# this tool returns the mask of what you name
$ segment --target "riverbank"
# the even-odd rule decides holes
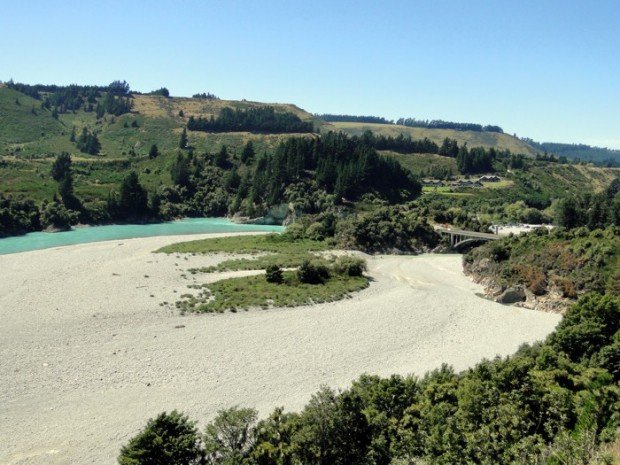
[[[154,249],[188,239],[186,235],[101,242],[0,256],[3,279],[0,283],[0,396],[0,463],[11,465],[113,463],[121,445],[150,418],[165,410],[180,409],[204,424],[219,409],[237,404],[258,408],[263,416],[279,405],[298,410],[322,384],[343,388],[361,374],[423,373],[447,362],[460,371],[487,357],[512,354],[522,343],[541,339],[554,329],[561,316],[499,305],[476,296],[482,289],[462,274],[460,255],[384,256],[367,257],[372,282],[370,287],[343,301],[306,307],[208,315],[181,315],[171,306],[187,289],[188,284],[245,272],[193,276],[187,269],[215,265],[226,256],[196,256],[153,254]]]
[[[186,218],[179,220],[157,223],[127,224],[116,224],[96,226],[87,226],[83,225],[70,231],[53,233],[43,232],[35,232],[20,236],[12,236],[0,240],[0,255],[63,246],[97,242],[109,240],[176,235],[187,235],[207,233],[280,232],[285,229],[280,226],[245,224],[244,225],[235,223],[226,218]]]

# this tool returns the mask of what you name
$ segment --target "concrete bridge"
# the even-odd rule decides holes
[[[449,236],[451,248],[457,249],[461,246],[476,242],[495,240],[500,239],[500,236],[490,233],[485,233],[458,229],[454,229],[439,227],[435,227],[435,229],[440,235]]]

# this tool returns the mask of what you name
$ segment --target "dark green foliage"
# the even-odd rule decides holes
[[[459,152],[459,149],[457,141],[449,138],[445,138],[442,144],[437,153],[440,155],[449,157],[456,158]]]
[[[611,225],[620,226],[620,194],[618,191],[618,187],[620,180],[615,179],[606,190],[598,194],[586,193],[570,196],[568,196],[560,201],[557,211],[557,222],[559,225],[569,229],[582,226],[586,226],[591,229],[604,228]]]
[[[283,275],[280,266],[273,264],[275,265],[269,265],[265,270],[265,278],[267,282],[279,284],[283,282]]]
[[[175,161],[172,165],[171,170],[171,179],[175,185],[184,186],[188,186],[190,181],[190,163],[188,157],[182,154],[183,153],[178,153]]]
[[[334,196],[337,203],[344,198],[353,200],[368,192],[375,192],[392,203],[416,197],[421,191],[421,186],[402,166],[392,159],[379,156],[376,151],[358,139],[352,139],[343,134],[330,132],[320,139],[290,138],[279,146],[274,155],[261,157],[258,161],[251,191],[254,203],[263,202],[269,206],[284,201],[285,186],[305,180],[308,171],[315,171],[316,186]],[[304,195],[310,194],[306,188]]]
[[[226,410],[221,410],[213,421],[206,426],[204,438],[206,455],[208,462],[213,464],[232,465],[240,464],[250,455],[255,443],[255,425],[257,417],[256,409],[233,407]]]
[[[308,284],[323,284],[329,279],[330,275],[328,267],[322,263],[314,261],[305,260],[297,270],[297,277],[300,282]]]
[[[487,150],[481,147],[477,147],[469,150],[466,144],[460,148],[456,157],[458,171],[464,174],[470,174],[490,172],[494,171],[493,166],[493,162],[497,157],[497,151],[493,148]]]
[[[117,116],[130,112],[133,106],[132,98],[128,97],[117,96],[110,92],[108,92],[105,97],[97,106],[96,110],[98,119],[100,118],[106,113]]]
[[[255,156],[255,152],[254,147],[252,141],[248,141],[245,146],[242,152],[241,157],[241,162],[245,164],[251,163],[254,159]]]
[[[182,149],[186,149],[187,147],[188,141],[187,132],[185,128],[184,128],[181,134],[179,141],[179,147]]]
[[[417,120],[414,118],[401,118],[397,120],[396,124],[412,127],[418,127],[434,129],[450,129],[462,131],[493,132],[504,133],[501,127],[494,125],[489,125],[485,126],[473,123],[459,123],[440,120]]]
[[[620,237],[616,226],[604,230],[575,229],[570,231],[559,230],[550,232],[540,229],[526,235],[505,238],[478,247],[469,252],[464,259],[466,269],[478,276],[490,278],[497,284],[507,287],[522,284],[535,294],[542,295],[552,290],[561,293],[564,297],[574,299],[586,291],[613,292],[620,290]],[[485,264],[485,259],[490,259],[489,263]]]
[[[502,242],[495,241],[489,244],[490,252],[490,256],[493,261],[497,262],[501,262],[510,259],[511,248],[509,244]]]
[[[577,362],[590,358],[605,346],[611,346],[614,337],[620,328],[620,304],[618,300],[608,296],[603,297],[596,295],[590,295],[582,299],[579,306],[571,307],[558,326],[550,341],[555,349],[568,355],[572,361]]]
[[[95,132],[90,132],[88,128],[84,127],[80,136],[76,142],[76,146],[81,152],[86,153],[93,155],[97,155],[101,149],[101,145]]]
[[[412,252],[416,253],[436,246],[439,242],[439,237],[432,227],[427,222],[425,218],[419,216],[415,211],[411,211],[403,207],[383,207],[358,217],[340,221],[337,226],[336,237],[337,242],[341,247],[359,250],[370,253],[381,252]]]
[[[419,140],[412,140],[409,135],[405,137],[402,133],[396,137],[380,135],[376,136],[368,129],[360,138],[362,142],[378,150],[389,150],[401,153],[428,153],[435,154],[439,153],[439,148],[436,143],[427,138]]]
[[[70,155],[64,151],[56,157],[51,169],[51,175],[54,180],[58,182],[58,191],[62,200],[62,202],[67,209],[78,212],[83,210],[83,207],[79,199],[75,196],[73,182],[72,161]]]
[[[554,154],[561,157],[563,156],[572,160],[593,162],[600,165],[607,166],[620,166],[620,150],[597,147],[593,147],[585,144],[570,144],[546,142],[540,143],[534,141],[530,139],[523,139],[529,144],[542,152]]]
[[[228,154],[227,148],[226,145],[223,145],[218,153],[215,158],[215,165],[221,168],[225,168],[229,165]]]
[[[68,175],[71,171],[71,157],[67,152],[63,152],[57,156],[52,166],[51,171],[51,175],[54,180],[58,182]]]
[[[29,232],[41,229],[39,214],[39,210],[32,200],[15,199],[6,196],[0,191],[0,237],[9,235],[22,234]]]
[[[119,465],[197,465],[202,464],[204,454],[199,434],[194,422],[189,421],[186,416],[176,411],[169,413],[165,412],[148,421],[146,427],[123,447],[118,458]]]
[[[154,159],[155,158],[159,155],[159,151],[157,145],[155,144],[153,144],[150,149],[148,155],[150,159]]]
[[[120,186],[120,192],[118,198],[112,194],[108,200],[108,211],[111,217],[118,220],[143,219],[151,215],[148,205],[148,195],[144,187],[140,184],[138,176],[135,171],[131,171],[123,180]]]
[[[168,98],[170,95],[169,90],[165,87],[163,87],[156,90],[150,92],[149,95],[157,95],[162,96]]]
[[[247,131],[263,133],[296,133],[313,132],[313,122],[303,122],[299,117],[292,113],[288,112],[278,112],[272,107],[266,107],[250,108],[246,110],[239,109],[234,110],[228,107],[224,107],[220,112],[218,117],[209,119],[200,117],[198,118],[190,117],[187,125],[187,129],[195,131],[222,132],[232,132]]]
[[[120,95],[122,96],[130,94],[130,88],[129,84],[125,81],[116,80],[109,84],[106,89],[110,94],[116,95]]]
[[[483,362],[459,374],[445,365],[420,379],[396,376],[385,378],[363,375],[348,390],[338,392],[322,387],[300,413],[284,414],[280,407],[253,427],[256,418],[254,410],[234,408],[220,413],[215,421],[207,427],[206,440],[212,463],[260,465],[405,464],[531,464],[592,463],[601,443],[615,440],[620,423],[617,406],[620,401],[620,388],[617,382],[620,309],[620,297],[591,294],[583,298],[571,308],[554,334],[544,343],[523,347],[512,357]]]
[[[337,258],[336,259],[333,264],[332,267],[335,273],[354,277],[358,276],[362,276],[367,269],[366,261],[359,257],[345,255]]]
[[[313,397],[301,413],[299,418],[301,426],[293,436],[292,441],[295,446],[296,455],[301,463],[308,465],[361,465],[366,463],[366,456],[371,440],[371,431],[363,411],[364,406],[360,396],[353,392],[346,392],[339,395],[328,388],[323,388]]]
[[[203,93],[197,93],[192,95],[192,98],[202,99],[209,100],[218,100],[218,96],[217,98],[214,94],[208,93]]]
[[[45,228],[47,227],[51,227],[55,229],[64,230],[70,229],[71,225],[77,223],[77,213],[67,209],[64,204],[57,201],[48,202],[44,201],[41,207],[40,220],[41,226]]]
[[[82,109],[89,111],[103,92],[107,92],[103,102],[97,105],[97,116],[101,117],[106,112],[117,116],[130,111],[132,104],[129,94],[129,85],[124,81],[115,81],[108,86],[81,86],[73,84],[68,86],[46,85],[30,85],[10,82],[6,85],[38,100],[42,99],[42,93],[46,94],[41,107],[48,109],[53,108],[56,113],[65,113]]]
[[[388,120],[383,117],[371,116],[338,115],[334,114],[315,114],[314,116],[324,121],[329,122],[355,122],[359,123],[382,124],[394,124],[393,120]]]

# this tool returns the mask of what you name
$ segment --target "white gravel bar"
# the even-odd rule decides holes
[[[511,354],[523,343],[541,340],[554,329],[561,316],[497,304],[475,295],[483,290],[462,274],[460,255],[387,256],[368,257],[370,276],[374,279],[369,288],[341,302],[304,307],[208,315],[181,315],[173,308],[158,305],[164,301],[173,303],[195,282],[202,283],[206,277],[187,273],[188,268],[216,264],[222,256],[191,256],[155,254],[151,252],[164,245],[207,236],[167,236],[94,243],[0,256],[0,464],[115,464],[120,447],[158,413],[178,408],[203,425],[219,410],[236,404],[257,408],[263,416],[277,406],[298,411],[322,384],[343,389],[361,374],[422,374],[447,362],[460,371],[485,358]]]

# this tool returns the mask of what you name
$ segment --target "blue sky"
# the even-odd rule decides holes
[[[581,142],[620,149],[620,1],[439,1],[194,1],[0,1],[0,79],[34,83],[87,83],[106,84],[115,79],[126,79],[134,90],[147,91],[166,85],[173,95],[187,96],[200,91],[212,92],[222,98],[294,103],[311,112],[379,115],[394,119],[403,116],[500,125],[508,132],[542,141]]]

